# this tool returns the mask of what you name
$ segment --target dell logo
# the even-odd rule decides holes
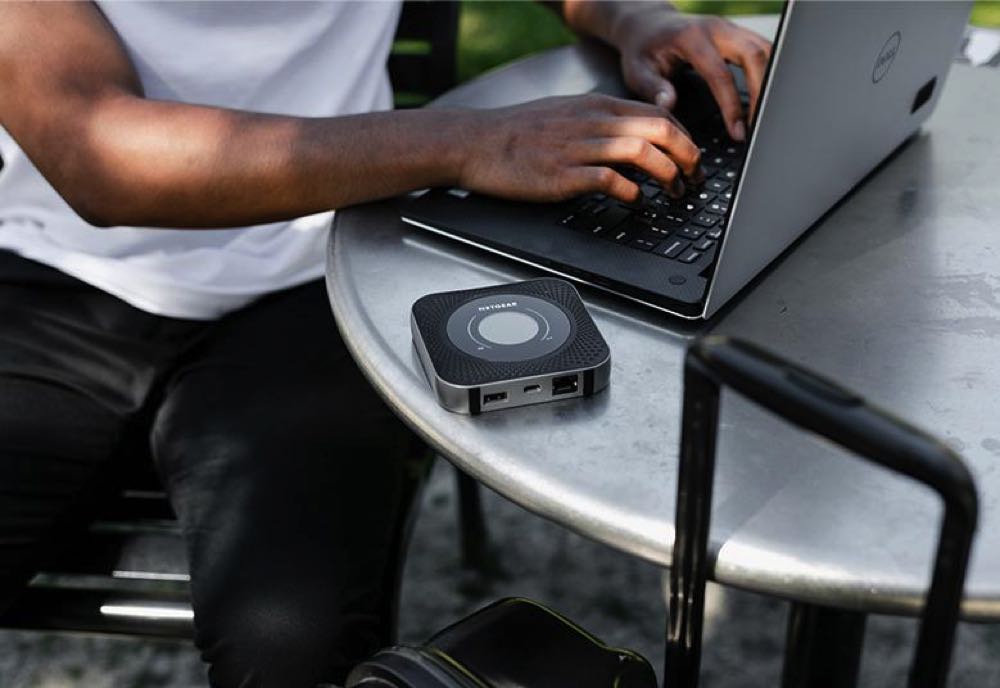
[[[503,303],[491,304],[487,305],[478,307],[478,311],[482,312],[517,307],[517,302],[501,302]]]
[[[872,82],[877,83],[883,79],[891,67],[900,47],[901,39],[901,33],[897,31],[890,36],[881,49],[877,57],[873,68],[872,77]]]

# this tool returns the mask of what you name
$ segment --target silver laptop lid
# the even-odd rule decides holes
[[[933,110],[959,46],[972,2],[842,2],[790,0],[776,42],[773,62],[728,225],[703,315],[709,318],[917,129]]]

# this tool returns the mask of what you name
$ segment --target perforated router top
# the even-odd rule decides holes
[[[412,308],[415,323],[436,374],[453,385],[477,386],[499,381],[597,366],[610,356],[609,348],[586,309],[575,288],[568,282],[553,278],[540,279],[479,289],[432,294],[419,299]]]

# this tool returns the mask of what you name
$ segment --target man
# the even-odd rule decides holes
[[[597,190],[630,202],[640,191],[612,165],[637,165],[680,196],[686,179],[699,177],[699,151],[668,112],[677,99],[668,77],[681,64],[690,63],[710,84],[733,139],[742,140],[759,92],[771,45],[720,19],[687,17],[662,4],[566,1],[560,8],[570,27],[617,47],[627,83],[647,103],[594,96],[549,99],[494,111],[388,111],[392,98],[384,67],[398,12],[397,4],[130,3],[0,4],[0,153],[5,161],[0,183],[0,606],[16,596],[54,534],[113,476],[115,459],[149,446],[189,543],[196,636],[214,686],[311,686],[320,681],[341,681],[351,665],[385,642],[378,581],[385,573],[399,482],[396,467],[409,446],[408,434],[367,387],[335,333],[321,283],[326,218],[309,215],[433,185],[454,185],[511,198],[551,201]],[[726,61],[745,69],[754,106],[743,113]]]

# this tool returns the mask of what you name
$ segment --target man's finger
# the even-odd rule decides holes
[[[672,84],[667,80],[654,63],[647,59],[639,57],[627,60],[623,70],[626,82],[633,91],[648,102],[669,111],[676,105],[676,92]]]
[[[756,112],[770,55],[769,51],[754,42],[739,37],[734,40],[725,41],[722,48],[722,53],[726,60],[740,65],[744,72],[750,97],[750,110],[747,122],[752,122]]]
[[[669,81],[664,80],[662,87],[655,95],[652,102],[656,105],[670,112],[676,105],[677,98],[675,89]]]
[[[676,163],[650,142],[640,137],[614,137],[610,138],[591,139],[578,142],[572,148],[573,156],[582,163],[613,164],[626,164],[641,169],[654,178],[675,197],[683,196],[684,186],[680,171]]]
[[[576,196],[594,192],[600,192],[626,203],[633,203],[638,200],[640,193],[638,185],[608,167],[594,166],[581,166],[569,170],[566,174],[569,188],[572,194]]]
[[[593,131],[603,137],[625,137],[640,138],[648,141],[666,153],[683,171],[690,178],[696,178],[700,173],[700,162],[701,152],[699,148],[691,139],[689,134],[679,125],[662,117],[650,117],[624,116],[620,117],[607,118],[595,124]]]
[[[690,140],[692,135],[672,114],[655,105],[638,101],[615,98],[609,99],[607,112],[623,117],[639,117],[664,119],[684,134]]]
[[[713,44],[706,45],[702,44],[694,52],[685,54],[686,58],[700,75],[704,78],[720,108],[729,135],[733,140],[743,142],[746,137],[746,129],[743,120],[743,112],[735,82],[725,62]]]
[[[767,51],[769,56],[772,50],[773,46],[772,42],[754,31],[748,30],[742,30],[742,33],[746,38]]]
[[[757,111],[762,86],[771,54],[772,44],[757,33],[727,22],[724,30],[715,32],[714,39],[723,57],[731,63],[738,64],[743,68],[750,97],[750,110],[748,121],[752,121]]]

